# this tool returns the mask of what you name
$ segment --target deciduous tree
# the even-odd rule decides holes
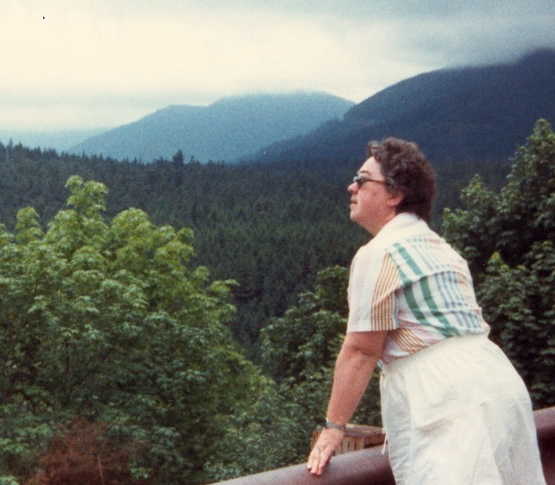
[[[492,325],[492,338],[500,344],[515,364],[529,387],[536,406],[553,405],[555,392],[555,280],[555,136],[547,120],[539,120],[526,144],[518,149],[504,187],[497,193],[489,191],[477,177],[463,192],[464,208],[453,211],[447,209],[444,216],[444,231],[446,238],[453,242],[470,261],[477,283],[477,293],[484,309],[486,318]]]
[[[242,354],[225,325],[235,310],[229,303],[229,282],[211,281],[206,267],[190,267],[194,253],[191,230],[154,225],[143,210],[128,209],[107,222],[104,217],[106,186],[74,176],[68,180],[68,208],[57,213],[45,232],[41,231],[37,212],[31,208],[20,210],[15,235],[4,229],[0,233],[0,433],[0,475],[26,476],[38,465],[38,457],[59,428],[79,418],[102,424],[111,443],[137,451],[131,462],[133,475],[157,483],[204,483],[211,477],[208,463],[224,462],[222,440],[238,431],[237,426],[247,423],[256,431],[250,412],[273,387]],[[266,459],[236,458],[236,469],[240,472],[277,460],[270,447]]]

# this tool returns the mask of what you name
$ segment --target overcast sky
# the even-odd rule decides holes
[[[3,3],[0,31],[0,130],[73,130],[114,127],[131,121],[171,104],[207,105],[225,96],[259,92],[324,91],[358,103],[393,83],[420,73],[444,67],[509,61],[536,47],[555,47],[555,0],[156,0],[10,0]]]

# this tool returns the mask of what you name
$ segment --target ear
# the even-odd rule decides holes
[[[404,197],[404,195],[400,190],[396,190],[396,191],[389,193],[389,197],[387,201],[388,206],[393,207],[397,207],[402,201]]]

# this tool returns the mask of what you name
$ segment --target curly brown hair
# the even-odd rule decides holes
[[[368,145],[367,154],[368,158],[373,156],[380,165],[381,171],[385,179],[387,190],[391,192],[400,191],[404,196],[402,201],[397,207],[397,213],[406,212],[412,212],[428,222],[430,221],[433,204],[436,193],[436,175],[428,160],[415,143],[402,140],[390,136],[381,142],[371,141]]]

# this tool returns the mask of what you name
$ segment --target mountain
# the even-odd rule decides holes
[[[258,152],[253,159],[260,161],[315,161],[362,160],[368,140],[394,136],[415,141],[419,144],[431,160],[479,160],[506,159],[514,153],[516,147],[524,142],[531,132],[536,119],[543,118],[555,123],[555,50],[543,49],[529,54],[517,61],[507,64],[439,70],[418,75],[387,88],[350,109],[341,120],[329,121],[306,135],[274,144]]]
[[[202,162],[224,160],[230,162],[253,153],[265,146],[284,139],[306,134],[328,120],[339,119],[354,103],[335,96],[323,93],[295,93],[270,95],[265,94],[224,98],[206,107],[181,105],[167,107],[134,122],[91,137],[71,148],[70,152],[101,155],[118,159],[136,159],[146,162],[150,162],[161,157],[169,159],[181,149],[187,157],[193,156]]]

